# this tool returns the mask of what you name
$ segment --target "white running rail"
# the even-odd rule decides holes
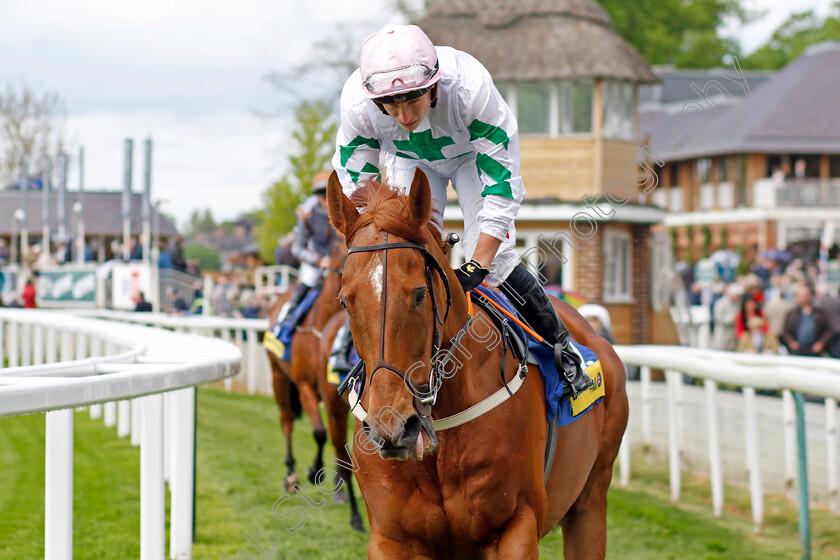
[[[840,511],[840,471],[838,464],[837,408],[840,397],[840,361],[831,359],[762,355],[715,351],[688,347],[642,346],[616,346],[618,354],[627,366],[641,366],[640,380],[627,383],[631,403],[630,420],[619,457],[620,483],[627,485],[630,474],[630,439],[648,449],[667,448],[672,501],[680,499],[681,471],[692,465],[695,471],[707,471],[710,480],[714,515],[723,514],[723,479],[738,484],[746,482],[750,490],[753,519],[756,531],[761,531],[764,519],[764,494],[768,485],[765,476],[772,479],[769,486],[779,493],[795,494],[797,449],[794,425],[795,417],[791,390],[817,398],[821,403],[806,405],[809,479],[813,496],[817,487],[832,511]],[[651,381],[651,369],[664,370],[664,383]],[[755,395],[757,390],[781,391],[783,398]],[[684,383],[686,376],[702,379],[702,387]],[[740,391],[718,389],[719,382]]]
[[[160,560],[165,557],[165,479],[169,479],[171,496],[170,559],[192,558],[193,482],[195,427],[195,386],[233,376],[240,370],[241,354],[237,348],[222,341],[146,327],[85,318],[61,312],[1,308],[0,313],[0,358],[6,357],[9,366],[0,370],[0,417],[46,412],[45,553],[46,560],[70,560],[73,553],[73,407],[90,406],[91,418],[104,415],[105,426],[118,425],[118,436],[132,435],[132,441],[140,445],[140,540],[141,560]]]

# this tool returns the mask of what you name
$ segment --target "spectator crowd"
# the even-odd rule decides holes
[[[713,287],[710,300],[711,310],[712,348],[718,350],[775,354],[779,353],[803,356],[820,356],[840,358],[840,296],[819,280],[818,268],[815,264],[805,265],[799,258],[788,262],[779,262],[758,256],[748,272],[738,278],[730,275],[731,282],[721,282]],[[692,304],[701,304],[701,289],[697,283],[690,283],[688,289],[689,299]]]

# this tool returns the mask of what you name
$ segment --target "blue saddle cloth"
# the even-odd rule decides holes
[[[272,329],[271,333],[283,346],[283,354],[282,359],[287,361],[291,359],[291,344],[294,333],[294,329],[293,325],[298,325],[309,311],[320,293],[320,289],[311,289],[294,311],[288,314],[286,319],[282,322],[278,321]]]
[[[551,423],[556,416],[558,426],[566,426],[581,418],[596,403],[602,401],[602,396],[576,415],[573,414],[573,406],[570,398],[561,399],[565,381],[554,365],[554,352],[527,335],[519,325],[511,321],[509,323],[519,337],[527,341],[529,350],[536,359],[540,373],[544,383],[545,391],[547,421]],[[518,316],[516,311],[503,294],[498,291],[479,286],[476,290],[483,296],[500,304],[511,314]],[[597,357],[592,349],[572,341],[572,343],[581,355],[584,367],[588,369],[598,361]]]

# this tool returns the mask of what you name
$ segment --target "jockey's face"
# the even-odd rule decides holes
[[[415,99],[399,103],[381,103],[381,105],[390,116],[404,129],[408,131],[413,131],[423,121],[431,107],[432,99],[432,94],[436,92],[436,87]]]

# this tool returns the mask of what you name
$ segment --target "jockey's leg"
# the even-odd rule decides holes
[[[340,373],[348,372],[352,369],[352,365],[350,361],[350,353],[353,343],[352,334],[350,328],[348,314],[342,326],[337,333],[330,359],[330,364],[333,370]]]
[[[304,262],[302,262],[299,271],[299,282],[289,302],[287,314],[283,318],[284,322],[289,314],[293,313],[298,306],[304,299],[311,289],[319,287],[321,280],[321,269]],[[305,318],[305,314],[298,317],[298,322],[290,327],[294,328]]]
[[[541,284],[523,265],[518,264],[499,287],[530,325],[548,342],[554,346],[555,352],[554,358],[556,367],[568,382],[573,396],[576,396],[592,387],[595,383],[585,373],[579,353],[571,347],[568,330],[551,303],[549,298]]]
[[[279,323],[285,322],[287,318],[291,315],[300,303],[302,302],[309,290],[309,286],[301,282],[296,285],[291,297],[287,303],[284,311],[277,321]]]

